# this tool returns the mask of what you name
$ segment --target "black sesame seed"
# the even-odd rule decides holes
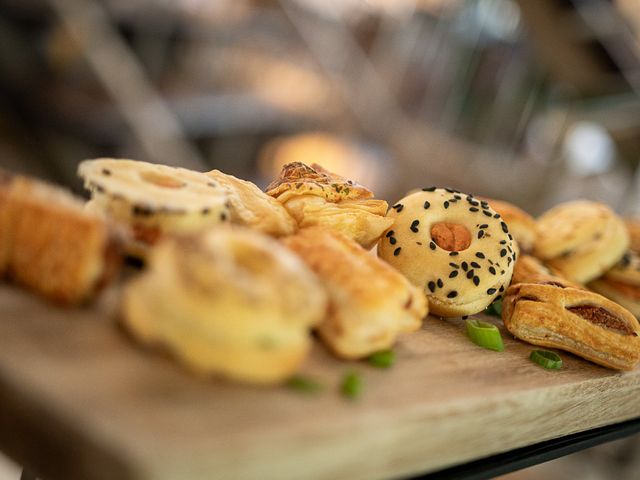
[[[484,234],[484,230],[480,230],[477,235],[478,240],[479,239],[483,238]]]
[[[458,275],[458,271],[456,270],[454,270],[450,272],[449,277],[450,278],[454,278]]]
[[[494,275],[496,275],[496,271],[494,267],[492,266],[490,266],[488,270],[490,270],[488,271]]]
[[[477,212],[480,210],[476,207],[470,207],[469,210],[471,212]]]
[[[504,290],[504,286],[501,286],[499,290],[499,291],[501,294]]]
[[[436,245],[435,242],[431,241],[429,245],[432,250],[435,250],[436,249]]]
[[[434,282],[432,281],[431,280],[428,284],[428,286],[429,290],[433,293],[435,290],[436,286]]]
[[[470,199],[467,196],[467,199],[468,203],[475,207],[479,206],[480,205],[478,201]]]
[[[505,270],[501,270],[501,274],[504,275],[505,274]]]
[[[387,238],[392,236],[394,235],[394,231],[393,230],[389,230],[391,231],[387,232],[386,236]]]
[[[395,209],[399,214],[403,209],[404,207],[403,205],[398,203],[391,208]]]
[[[513,240],[513,237],[509,232],[508,237],[510,240]]]
[[[507,248],[510,253],[513,253],[513,251],[511,247],[512,246],[508,246]]]
[[[474,274],[475,273],[473,269],[472,269],[467,272],[466,278],[469,279],[473,278]]]
[[[149,207],[146,206],[134,205],[132,210],[134,215],[139,216],[150,216],[153,214],[153,210]]]
[[[443,286],[443,281],[439,278],[438,278],[436,283],[438,287],[438,288],[442,288]]]
[[[419,224],[420,223],[419,220],[414,220],[411,225],[410,228],[411,231],[415,233],[419,232],[417,227]]]
[[[449,192],[450,193],[457,193],[458,191],[454,189],[445,187],[445,191]]]
[[[449,202],[447,201],[445,201],[443,205],[446,210],[449,206]]]
[[[467,262],[462,262],[461,267],[462,265],[462,269],[466,271],[468,270],[468,266]]]
[[[503,221],[501,221],[501,226],[504,233],[508,233],[508,228],[507,224]]]
[[[422,191],[429,192],[431,192],[435,191],[437,187],[433,186],[431,187],[427,187],[422,189]]]
[[[415,243],[420,246],[424,245],[422,244],[424,243],[416,241]]]
[[[517,253],[515,252],[513,252],[513,259],[515,262],[517,255]]]
[[[470,265],[475,268],[481,268],[481,267],[478,263],[474,261],[475,262],[471,262]]]
[[[468,319],[470,317],[467,315],[460,317],[464,320]]]
[[[479,225],[479,228],[482,229],[488,228],[488,224],[483,224]]]
[[[108,169],[105,168],[103,169],[102,170],[103,175],[108,176],[112,175],[111,174],[111,171]]]
[[[401,250],[402,247],[399,247],[395,249],[393,253],[394,256],[398,256],[400,254]]]
[[[453,290],[454,291],[450,291],[447,295],[448,298],[455,298],[457,295],[458,294],[457,291]]]
[[[479,286],[480,282],[480,280],[478,276],[474,276],[473,278],[473,282],[475,286]]]
[[[222,212],[220,215],[220,220],[224,222],[225,221],[227,220],[227,216],[225,212]]]
[[[450,261],[449,265],[454,268],[457,269],[460,267],[455,263],[451,262]]]
[[[483,210],[483,213],[485,216],[492,217],[493,214],[489,211],[485,210]]]
[[[486,209],[486,208],[490,207],[489,206],[488,202],[484,201],[482,201],[480,202],[482,207]]]
[[[500,256],[502,257],[506,256],[507,252],[504,248],[500,250]]]
[[[502,240],[499,242],[501,245],[505,245],[507,242],[506,240]]]
[[[499,213],[495,213],[493,216],[493,218],[497,219],[500,218],[500,214]]]
[[[494,288],[489,288],[486,293],[489,295],[492,295],[496,293],[496,289]]]
[[[478,258],[483,259],[485,259],[485,255],[481,252],[476,252],[475,256]]]
[[[508,257],[507,260],[507,265],[509,266],[512,260],[511,257]]]
[[[450,251],[449,256],[457,256],[458,254],[458,252],[454,251],[452,252],[451,253]]]
[[[397,241],[395,237],[391,237],[390,236],[389,241],[391,245],[395,245],[397,242]]]
[[[425,201],[423,206],[425,210],[426,209],[429,209],[430,207],[430,203],[429,201]]]

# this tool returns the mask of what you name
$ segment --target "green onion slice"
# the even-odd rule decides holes
[[[323,387],[320,383],[308,377],[298,375],[293,377],[287,382],[287,386],[292,389],[304,393],[315,393],[321,391]]]
[[[486,314],[494,316],[501,317],[502,311],[502,298],[498,298],[490,305],[486,308],[485,312]]]
[[[558,369],[562,368],[563,363],[561,357],[555,353],[550,351],[544,350],[533,350],[530,355],[530,360],[546,369]]]
[[[341,386],[341,391],[343,395],[347,398],[351,399],[355,399],[361,394],[363,386],[362,380],[360,376],[357,372],[348,372],[344,377]]]
[[[395,355],[394,351],[390,350],[385,350],[376,352],[368,357],[368,362],[373,366],[379,368],[389,368],[394,364],[395,360]]]
[[[468,335],[472,342],[481,347],[496,351],[504,351],[504,346],[501,335],[497,327],[493,324],[475,319],[468,319],[466,322],[466,330]]]

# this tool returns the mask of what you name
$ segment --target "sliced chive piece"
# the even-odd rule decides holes
[[[491,305],[489,305],[485,311],[486,314],[494,316],[501,317],[502,311],[502,299],[500,298],[494,301]]]
[[[310,394],[319,392],[324,388],[320,383],[313,379],[305,376],[300,375],[296,375],[288,380],[286,384],[288,387],[299,392],[304,393]]]
[[[533,350],[529,357],[531,361],[546,369],[558,369],[562,368],[563,363],[561,357],[555,353],[550,351],[544,350]]]
[[[504,351],[504,346],[500,332],[495,325],[475,319],[469,319],[465,321],[467,334],[473,343],[484,348],[496,351]]]
[[[342,381],[341,386],[341,391],[344,396],[349,399],[353,400],[360,396],[363,388],[363,383],[360,375],[356,372],[351,371],[345,374]]]
[[[395,354],[393,350],[385,350],[376,352],[369,356],[367,360],[368,360],[369,364],[377,368],[389,368],[394,364],[395,360]]]

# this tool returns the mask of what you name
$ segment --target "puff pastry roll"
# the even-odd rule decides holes
[[[320,337],[335,354],[346,359],[362,358],[377,351],[389,348],[393,345],[399,333],[417,330],[428,311],[426,299],[421,290],[411,284],[405,277],[381,260],[367,252],[352,240],[340,233],[318,227],[310,227],[282,240],[284,244],[300,256],[303,260],[317,275],[328,293],[329,301],[328,315],[317,328]]]

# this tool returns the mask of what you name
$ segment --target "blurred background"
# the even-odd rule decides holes
[[[416,186],[447,185],[469,192],[513,201],[536,215],[559,201],[580,197],[604,201],[624,215],[640,215],[640,0],[70,0],[0,0],[0,167],[48,178],[82,192],[74,170],[81,159],[102,156],[126,157],[204,170],[216,168],[265,186],[287,161],[314,162],[362,182],[391,203]],[[612,478],[640,478],[637,438],[620,458],[604,455]],[[608,478],[597,468],[581,478]],[[620,476],[632,464],[636,476]]]

